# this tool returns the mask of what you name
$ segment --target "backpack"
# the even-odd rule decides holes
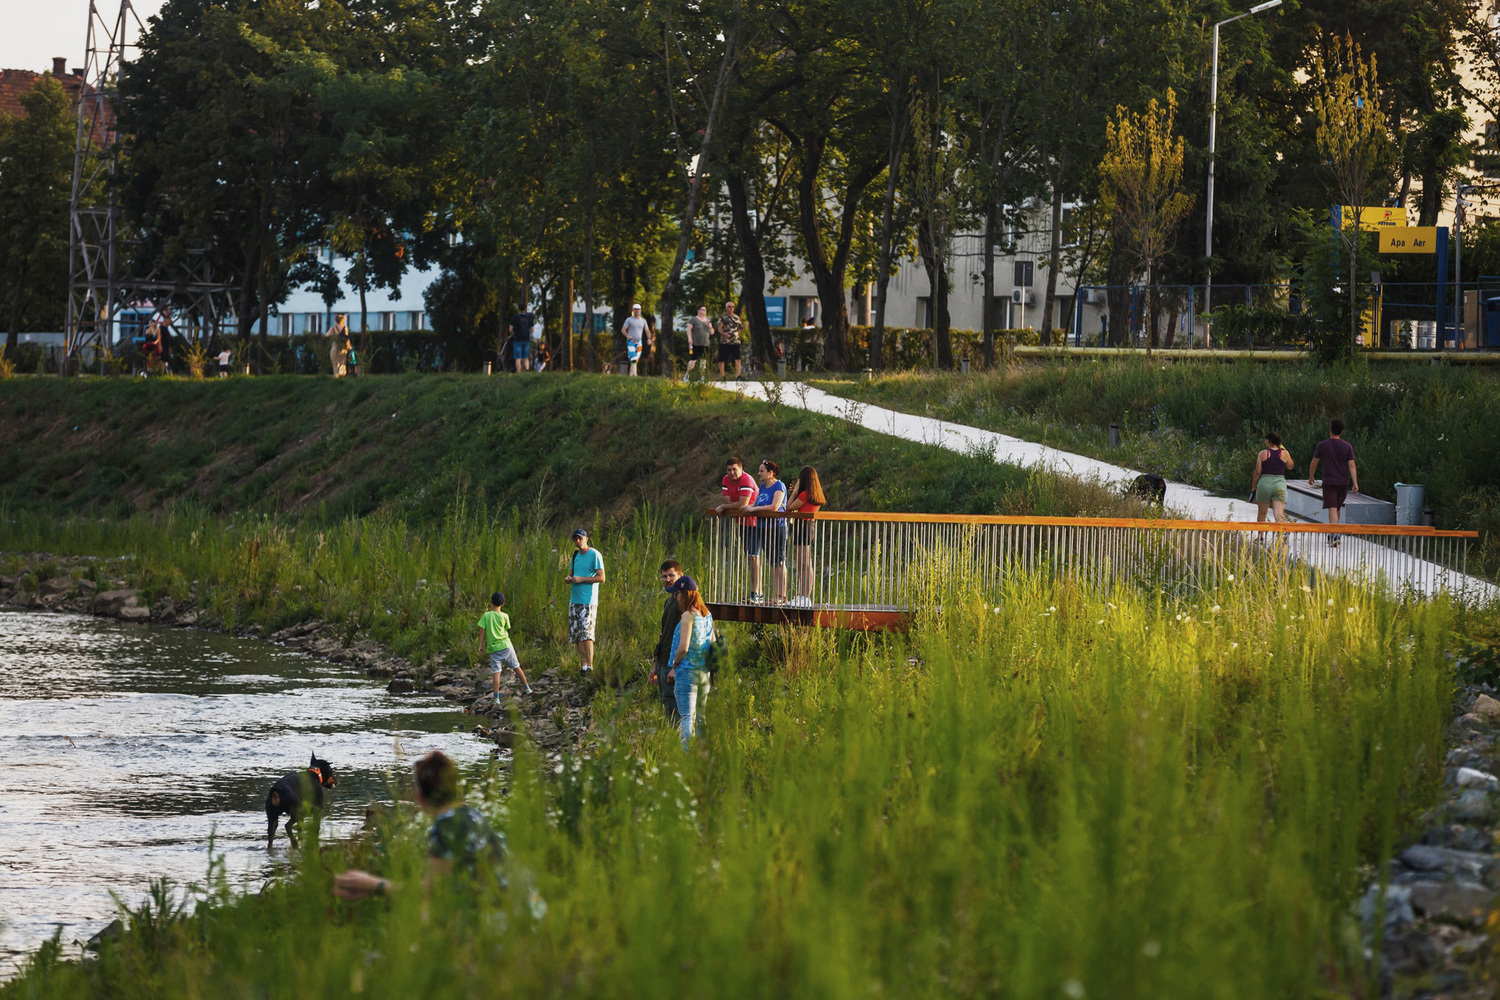
[[[715,634],[708,645],[705,656],[705,669],[711,680],[715,679],[721,666],[728,662],[729,655],[726,641],[715,629]]]

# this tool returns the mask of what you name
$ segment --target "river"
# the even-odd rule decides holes
[[[407,789],[410,762],[431,748],[442,749],[468,768],[489,759],[487,746],[466,733],[471,721],[438,698],[390,696],[379,681],[265,642],[198,631],[135,626],[74,615],[0,611],[0,933],[0,980],[14,975],[20,962],[60,925],[67,955],[117,915],[111,892],[133,905],[145,897],[152,880],[166,877],[180,887],[204,879],[209,867],[209,841],[236,888],[257,888],[287,865],[288,847],[279,830],[275,848],[266,852],[264,802],[269,786],[282,774],[305,766],[312,751],[333,764],[338,779],[323,826],[325,836],[355,832],[370,801],[390,799],[393,782]]]

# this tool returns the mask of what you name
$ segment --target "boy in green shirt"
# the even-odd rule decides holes
[[[531,694],[532,690],[522,669],[509,636],[510,620],[508,615],[501,610],[505,603],[504,594],[497,591],[491,595],[491,610],[484,613],[478,623],[482,651],[488,652],[492,675],[492,698],[499,702],[502,676],[506,668],[513,670],[524,686],[524,693]]]

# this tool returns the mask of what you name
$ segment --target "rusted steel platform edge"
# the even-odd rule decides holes
[[[790,625],[868,631],[906,631],[910,625],[912,613],[896,608],[804,607],[784,605],[710,603],[708,607],[715,621],[762,624]]]

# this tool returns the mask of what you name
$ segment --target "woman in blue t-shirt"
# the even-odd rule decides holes
[[[772,565],[773,591],[773,604],[780,605],[786,603],[787,585],[786,555],[788,531],[788,523],[785,517],[760,517],[757,524],[761,533],[762,559]],[[767,459],[758,466],[757,475],[760,484],[755,504],[746,513],[784,513],[787,505],[787,487],[779,478],[779,464]],[[760,590],[760,560],[752,568],[752,586],[751,603],[760,603],[765,599]]]
[[[678,712],[681,718],[681,739],[685,751],[697,729],[697,718],[711,689],[707,663],[708,649],[713,640],[714,623],[695,581],[689,576],[681,576],[667,591],[675,595],[681,617],[674,631],[667,677],[673,683]]]

